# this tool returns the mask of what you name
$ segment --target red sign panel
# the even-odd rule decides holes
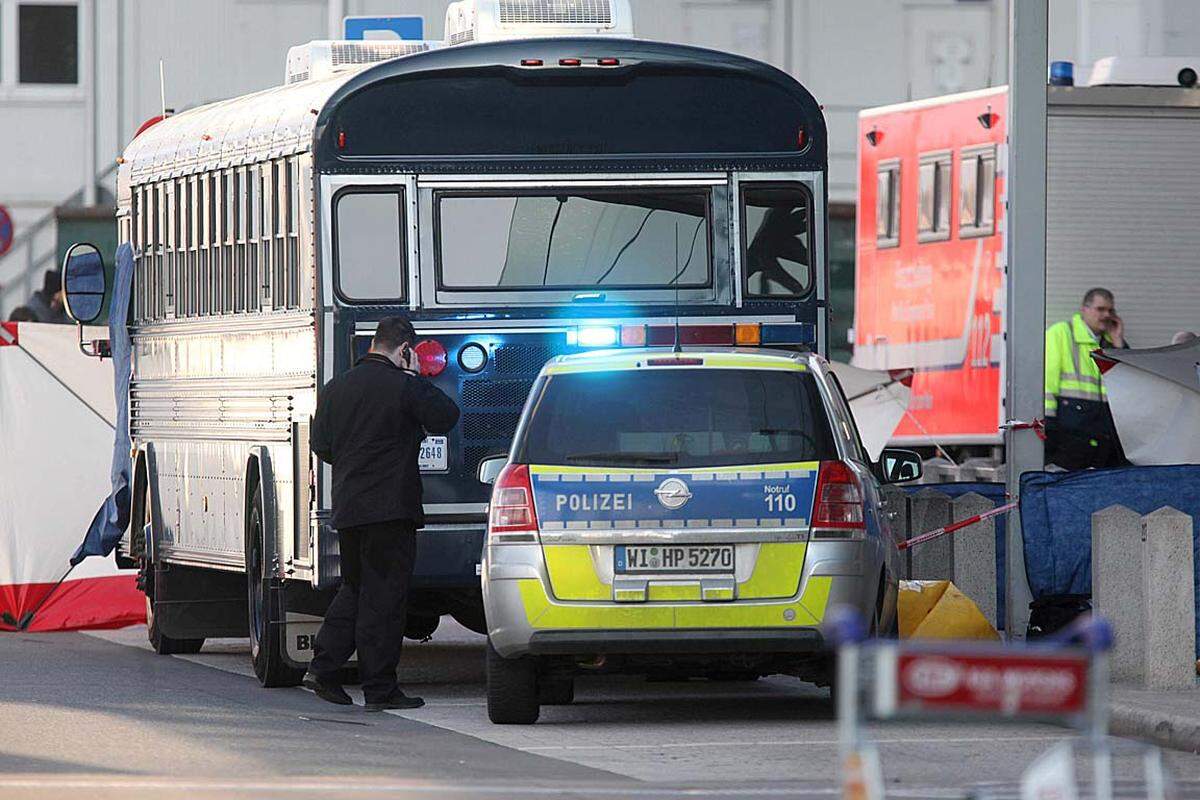
[[[958,654],[899,652],[897,656],[897,707],[902,710],[932,710],[1000,713],[1007,716],[1070,716],[1084,713],[1087,706],[1087,685],[1089,661],[1086,654],[1016,654],[992,653]]]

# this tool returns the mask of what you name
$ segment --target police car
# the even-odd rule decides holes
[[[482,578],[488,629],[488,715],[494,723],[533,723],[542,705],[571,702],[576,675],[605,672],[744,679],[782,672],[828,686],[832,665],[819,629],[825,614],[835,604],[855,605],[883,636],[895,630],[899,556],[879,495],[885,472],[865,454],[843,393],[826,363],[815,355],[768,350],[690,349],[677,352],[659,350],[591,352],[555,358],[543,368],[529,395],[510,453],[481,463],[479,478],[493,484]],[[886,450],[882,459],[892,480],[918,478],[921,460],[909,451]]]

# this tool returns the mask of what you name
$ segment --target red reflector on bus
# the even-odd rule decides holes
[[[542,59],[534,59],[524,59],[521,61],[521,65],[527,67],[538,67],[543,66],[544,63]]]
[[[420,374],[429,377],[434,377],[441,374],[446,368],[448,359],[445,347],[438,340],[430,339],[418,342],[413,349],[418,357]]]
[[[344,150],[346,146],[346,136],[345,131],[339,131],[337,135],[337,146],[339,150]]]
[[[575,67],[581,65],[581,59],[577,58],[563,58],[559,60],[560,66],[566,66]]]
[[[599,58],[597,62],[599,66],[617,66],[620,64],[620,60],[616,58]]]
[[[657,358],[649,358],[646,362],[648,366],[698,366],[703,364],[703,358],[687,357],[661,357]]]

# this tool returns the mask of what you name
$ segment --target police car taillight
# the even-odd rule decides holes
[[[851,468],[844,461],[826,461],[821,463],[817,483],[811,529],[813,539],[857,538],[865,530],[864,499],[861,483]]]
[[[493,543],[528,543],[537,541],[538,522],[534,505],[528,465],[510,463],[502,470],[493,487],[489,516],[489,536]]]

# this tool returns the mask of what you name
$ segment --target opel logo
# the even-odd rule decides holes
[[[693,496],[685,482],[677,478],[668,478],[661,483],[654,493],[661,505],[670,510],[676,510],[684,506]]]

